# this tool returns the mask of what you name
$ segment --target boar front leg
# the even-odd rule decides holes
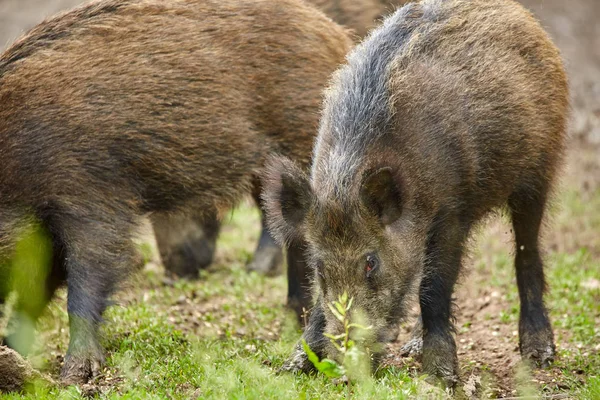
[[[323,357],[325,351],[325,347],[328,339],[323,335],[325,328],[326,322],[320,299],[311,312],[308,323],[303,334],[302,338],[308,344],[309,348],[321,358]],[[314,366],[309,360],[304,348],[302,340],[296,346],[291,356],[284,364],[281,369],[283,371],[308,373],[314,370]]]
[[[267,276],[277,276],[281,274],[281,268],[283,261],[283,250],[276,242],[268,230],[264,214],[263,212],[261,220],[261,232],[258,244],[254,254],[253,259],[247,266],[248,271],[254,271]]]
[[[523,359],[532,361],[540,367],[546,367],[554,360],[555,350],[552,330],[547,311],[543,301],[543,294],[546,289],[543,264],[539,248],[539,231],[545,207],[547,189],[543,187],[534,189],[527,187],[520,191],[516,191],[509,199],[509,206],[511,211],[516,245],[515,266],[521,306],[519,325],[519,347]]]
[[[276,242],[268,230],[265,212],[260,196],[262,190],[262,186],[257,178],[254,184],[253,193],[253,197],[261,212],[261,232],[259,240],[251,262],[247,266],[248,271],[254,271],[269,276],[277,276],[282,273],[283,255],[283,250]]]
[[[420,288],[420,303],[423,327],[423,369],[425,373],[433,377],[441,379],[446,386],[453,387],[458,381],[458,366],[455,341],[453,335],[454,331],[451,320],[451,306],[453,290],[459,273],[464,245],[469,229],[461,226],[459,218],[442,209],[435,218],[429,230],[427,241],[426,259],[424,273]]]

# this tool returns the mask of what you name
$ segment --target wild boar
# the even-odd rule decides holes
[[[506,206],[511,214],[515,237],[515,265],[521,304],[519,327],[521,357],[545,365],[554,358],[553,333],[543,301],[545,282],[538,234],[564,149],[568,104],[567,81],[559,52],[536,20],[521,6],[512,0],[425,0],[407,5],[389,17],[349,54],[347,64],[337,71],[326,95],[310,176],[288,159],[274,158],[269,165],[264,194],[270,227],[278,241],[304,241],[312,265],[318,299],[303,337],[317,354],[334,358],[340,355],[325,334],[340,334],[341,325],[328,306],[345,292],[353,299],[354,308],[363,311],[373,329],[373,342],[383,341],[388,329],[405,316],[407,295],[418,290],[423,327],[422,340],[423,371],[452,385],[457,381],[457,359],[451,314],[451,299],[465,250],[465,243],[474,225],[493,209]],[[284,369],[305,370],[312,368],[300,344]]]

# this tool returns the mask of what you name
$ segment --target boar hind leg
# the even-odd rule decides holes
[[[255,271],[270,276],[276,276],[282,273],[283,255],[283,249],[277,244],[267,228],[266,217],[262,209],[261,204],[260,193],[261,189],[260,184],[256,183],[253,192],[253,197],[256,203],[261,209],[261,233],[257,247],[254,254],[252,262],[248,264],[247,269],[251,271]]]
[[[190,279],[197,279],[200,270],[207,268],[212,263],[216,247],[216,243],[220,228],[220,223],[215,212],[200,216],[192,217],[185,215],[153,215],[152,221],[159,251],[165,269],[179,277]]]
[[[298,241],[294,241],[290,243],[287,252],[288,276],[288,307],[296,313],[301,324],[306,325],[307,314],[312,307],[312,293],[310,289],[311,283],[309,276],[310,272],[305,259],[305,244]]]
[[[519,327],[520,351],[523,359],[533,361],[539,366],[545,367],[551,363],[554,357],[555,350],[552,331],[547,311],[543,302],[543,295],[545,288],[543,265],[539,248],[539,232],[542,221],[546,200],[546,190],[531,189],[513,193],[509,200],[516,245],[515,266],[520,299],[520,312]]]
[[[116,286],[124,277],[125,272],[133,259],[134,252],[131,242],[132,224],[128,221],[119,220],[117,212],[111,212],[109,216],[101,215],[64,216],[60,219],[62,232],[65,239],[65,258],[68,294],[67,304],[70,329],[70,342],[61,373],[61,379],[64,384],[80,384],[99,374],[104,358],[98,335],[99,326],[102,320],[102,315]]]
[[[254,254],[252,262],[248,264],[247,269],[250,271],[255,271],[268,276],[276,276],[280,274],[283,261],[283,252],[280,246],[275,241],[269,232],[266,226],[265,217],[263,213],[261,228],[261,233],[257,247]]]
[[[446,386],[453,387],[458,381],[458,367],[455,341],[453,335],[453,328],[451,320],[451,305],[453,290],[459,273],[462,255],[462,251],[468,232],[468,228],[462,227],[459,218],[443,210],[438,213],[429,230],[427,242],[426,259],[424,274],[421,284],[419,296],[423,326],[423,351],[422,362],[424,372],[436,379],[441,379]]]

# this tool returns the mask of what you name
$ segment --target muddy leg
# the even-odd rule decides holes
[[[270,276],[276,276],[282,274],[283,254],[283,250],[275,241],[267,229],[266,219],[265,215],[262,211],[260,196],[260,185],[256,183],[253,193],[253,197],[256,203],[261,209],[261,235],[251,263],[248,264],[247,269],[251,271],[255,271]]]
[[[152,217],[152,221],[160,255],[166,270],[180,277],[191,279],[197,279],[200,270],[207,268],[212,263],[216,246],[216,242],[220,228],[220,223],[215,213],[209,213],[205,216],[173,215],[156,215]]]
[[[306,322],[307,314],[312,308],[312,293],[310,289],[311,283],[309,277],[310,272],[305,259],[305,244],[298,242],[291,242],[287,251],[288,277],[288,307],[295,311],[301,323],[305,326]]]
[[[306,342],[311,350],[317,354],[320,358],[323,356],[326,344],[328,339],[323,335],[326,323],[321,304],[319,300],[311,312],[308,323],[302,337]],[[297,372],[302,372],[307,373],[314,370],[314,365],[310,362],[304,348],[301,340],[296,346],[291,356],[284,364],[281,369],[282,371]]]
[[[555,352],[552,329],[549,320],[547,311],[543,302],[543,294],[545,290],[544,270],[539,248],[539,232],[546,201],[546,190],[531,191],[516,192],[509,198],[509,206],[511,211],[516,245],[515,266],[521,306],[519,325],[520,351],[523,359],[530,360],[543,367],[547,366],[553,361]]]
[[[60,219],[65,238],[69,241],[65,242],[68,296],[67,306],[69,315],[70,337],[69,346],[61,373],[61,380],[66,384],[80,384],[99,374],[104,360],[103,351],[99,342],[99,326],[102,320],[102,315],[117,284],[124,279],[134,253],[130,239],[132,231],[130,224],[125,221],[117,222],[112,214],[109,218],[93,215],[64,218]]]
[[[402,346],[400,350],[403,357],[411,357],[416,358],[422,356],[423,348],[423,325],[422,318],[423,317],[419,316],[412,330],[410,339],[407,343]]]
[[[421,283],[419,296],[423,326],[423,354],[422,359],[423,369],[426,374],[442,380],[446,386],[452,387],[458,382],[458,366],[455,341],[453,335],[454,330],[451,321],[451,304],[453,289],[457,279],[461,262],[463,243],[469,230],[461,228],[459,219],[444,212],[437,216],[428,233],[427,252],[427,259],[423,278]]]

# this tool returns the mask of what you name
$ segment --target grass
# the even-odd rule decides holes
[[[301,334],[293,318],[284,308],[286,285],[284,277],[268,278],[245,272],[244,265],[252,252],[258,229],[258,212],[245,204],[230,215],[221,235],[216,265],[196,282],[171,282],[165,280],[159,267],[150,267],[134,278],[118,297],[118,303],[107,311],[102,340],[107,350],[107,366],[102,380],[82,388],[61,388],[33,382],[26,393],[0,396],[4,399],[77,399],[92,397],[107,399],[267,399],[274,398],[297,399],[361,399],[382,398],[406,399],[418,397],[436,398],[440,392],[427,393],[430,387],[406,368],[388,367],[356,384],[347,385],[320,375],[294,375],[277,372]],[[580,248],[569,252],[552,252],[548,259],[548,281],[552,288],[547,298],[557,336],[559,355],[555,369],[564,391],[576,399],[600,399],[600,289],[596,284],[600,276],[600,256],[591,249]],[[32,364],[56,375],[67,345],[68,325],[64,301],[65,293],[61,291],[58,301],[52,303],[37,327],[40,332]],[[488,316],[501,324],[517,325],[518,318],[518,298],[510,253],[495,249],[485,254],[476,251],[474,257],[476,271],[492,263],[486,283],[498,288],[510,306],[499,314]],[[588,206],[570,192],[564,196],[564,205],[556,221],[561,227],[579,217],[586,220],[586,228],[600,232],[600,192],[594,193]],[[519,393],[556,393],[557,387],[531,387],[530,376],[525,373]],[[466,323],[461,328],[468,331],[470,323]]]

